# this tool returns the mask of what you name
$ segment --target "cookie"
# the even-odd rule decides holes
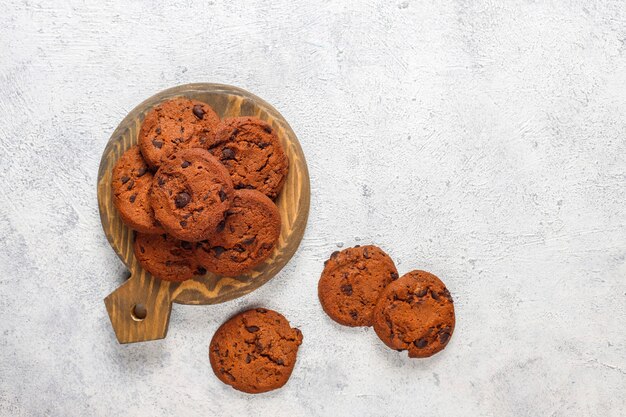
[[[192,243],[176,239],[165,234],[159,235],[149,235],[141,233],[135,234],[134,249],[135,256],[143,268],[155,277],[168,281],[184,281],[191,278],[195,275],[202,275],[206,273],[206,270],[199,266],[196,260],[194,246]]]
[[[118,160],[112,172],[112,186],[113,202],[119,213],[120,217],[125,224],[131,228],[142,233],[155,234],[163,233],[163,229],[156,220],[150,203],[149,194],[152,184],[153,176],[141,155],[138,146],[133,146],[124,153]]]
[[[424,271],[417,270],[407,273],[386,287],[381,294],[374,311],[374,329],[381,340],[389,347],[398,350],[407,350],[410,358],[421,358],[431,356],[445,348],[454,330],[455,324],[455,317],[453,301],[451,295],[441,280],[434,275]]]
[[[220,121],[219,117],[209,105],[202,102],[181,97],[169,100],[153,108],[146,116],[142,124],[139,134],[138,139],[142,154],[149,165],[156,168],[166,161],[169,156],[180,150],[192,148],[206,148],[214,140],[216,129]]]
[[[151,203],[156,217],[166,232],[179,239],[187,241],[202,241],[215,232],[231,204],[233,191],[233,185],[226,169],[206,150],[195,148],[180,151],[172,155],[161,166],[154,177],[151,195]]]
[[[228,168],[236,189],[255,189],[274,199],[280,191],[284,183],[288,170],[289,161],[283,150],[278,137],[270,125],[263,120],[253,117],[236,117],[224,119],[218,127],[214,143],[210,145],[209,150]]]
[[[275,311],[259,308],[238,314],[227,321],[217,331],[210,342],[209,355],[210,361],[213,371],[221,381],[237,390],[249,393],[260,393],[270,391],[282,387],[290,377],[295,364],[298,348],[302,341],[302,334],[297,328],[291,328],[285,317]]]
[[[326,263],[318,284],[318,295],[321,305],[328,316],[340,324],[348,326],[372,326],[373,311],[380,293],[389,283],[398,278],[398,273],[393,261],[386,253],[376,246],[369,245],[350,248],[332,254]]]
[[[217,231],[206,241],[201,243],[197,251],[199,261],[208,271],[222,275],[235,276],[258,265],[270,256],[280,235],[281,225],[280,214],[275,204],[265,195],[255,190],[235,190],[232,205],[227,212],[224,222],[220,224]]]

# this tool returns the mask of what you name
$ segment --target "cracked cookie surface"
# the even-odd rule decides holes
[[[217,129],[215,140],[208,148],[211,152],[229,171],[236,189],[255,189],[274,199],[280,191],[284,183],[288,170],[289,162],[276,133],[268,123],[256,117],[235,117],[224,119]]]
[[[445,348],[454,330],[455,324],[455,315],[452,297],[442,281],[433,274],[423,271],[416,270],[406,274],[387,286],[381,294],[374,311],[374,329],[381,340],[389,347],[398,350],[407,350],[410,358],[421,358],[431,356]]]
[[[299,346],[302,342],[302,333],[296,328],[292,328],[286,318],[277,312],[261,308],[257,308],[240,313],[231,318],[220,327],[212,338],[209,349],[209,356],[211,365],[214,372],[221,381],[237,390],[249,393],[260,393],[270,391],[282,387],[288,380],[294,367]]]
[[[209,105],[200,101],[183,98],[176,98],[167,101],[155,107],[146,115],[139,132],[138,141],[143,155],[149,165],[156,168],[166,161],[168,157],[179,150],[193,148],[206,148],[214,141],[216,129],[220,121],[219,117]]]
[[[208,151],[196,148],[179,151],[168,158],[167,162],[163,163],[155,175],[151,192],[151,203],[156,217],[166,232],[179,239],[194,242],[203,240],[214,233],[231,204],[233,192],[233,185],[226,169]]]
[[[386,253],[376,246],[370,245],[349,248],[333,253],[326,263],[318,284],[318,297],[325,312],[335,321],[345,326],[372,326],[373,311],[380,293],[389,283],[398,278],[398,273],[393,261]]]
[[[194,245],[189,242],[179,240],[165,234],[157,235],[150,235],[141,233],[137,233],[135,237],[134,246],[135,257],[144,269],[154,276],[161,279],[169,281],[184,281],[191,278],[195,275],[202,275],[206,273],[206,270],[199,266],[195,257]]]
[[[236,190],[233,194],[233,202],[223,222],[218,227],[216,232],[198,245],[197,254],[199,262],[209,271],[217,274],[234,276],[253,268],[261,263],[270,256],[280,235],[281,225],[281,218],[277,207],[267,196],[255,190]]]
[[[152,185],[153,175],[140,153],[138,146],[133,146],[120,157],[113,169],[112,176],[112,182],[113,202],[123,222],[132,229],[143,233],[156,234],[163,233],[163,229],[156,219],[150,202],[149,195]]]

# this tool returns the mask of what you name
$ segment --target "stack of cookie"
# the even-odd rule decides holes
[[[454,330],[455,318],[453,301],[450,293],[440,279],[431,273],[418,270],[412,271],[400,277],[393,261],[386,253],[376,246],[358,246],[333,253],[327,261],[318,284],[318,296],[324,310],[334,321],[347,326],[373,326],[377,335],[388,347],[401,351],[408,350],[409,357],[415,358],[429,357],[445,348]]]
[[[133,146],[121,156],[113,170],[112,185],[114,203],[123,222],[136,231],[134,249],[136,257],[144,269],[160,279],[171,281],[182,281],[210,272],[221,275],[236,276],[257,266],[270,256],[280,235],[281,221],[278,209],[272,200],[278,196],[286,179],[289,162],[276,134],[269,124],[255,117],[220,118],[208,104],[184,98],[175,98],[161,104],[147,114],[139,132],[138,146]]]

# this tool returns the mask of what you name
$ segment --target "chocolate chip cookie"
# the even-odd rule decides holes
[[[133,146],[120,157],[115,166],[112,173],[112,184],[113,202],[119,213],[120,217],[125,224],[131,228],[142,233],[153,234],[163,233],[163,229],[156,220],[150,203],[149,194],[152,184],[153,176],[141,155],[138,146]]]
[[[218,127],[214,142],[209,146],[209,150],[228,168],[236,189],[255,189],[274,199],[280,191],[284,183],[288,170],[289,162],[277,135],[268,123],[255,117],[236,117],[224,119]]]
[[[455,324],[455,315],[452,297],[442,281],[434,275],[424,271],[415,270],[406,274],[390,284],[383,290],[374,310],[374,329],[381,340],[389,347],[398,350],[407,350],[410,358],[421,358],[431,356],[445,348],[454,330]]]
[[[212,368],[216,375],[221,381],[235,389],[248,393],[260,393],[270,391],[282,387],[290,377],[295,364],[298,348],[302,341],[302,333],[296,328],[291,328],[289,322],[280,314],[274,311],[258,308],[238,314],[227,321],[217,331],[210,342],[209,355]]]
[[[225,220],[218,227],[217,231],[206,241],[202,242],[197,251],[198,261],[209,271],[217,274],[235,276],[258,265],[270,256],[280,235],[281,225],[280,214],[275,204],[265,195],[255,190],[235,190],[232,205],[227,212]]]
[[[149,235],[141,233],[137,233],[135,237],[134,246],[134,252],[137,259],[143,268],[155,277],[168,281],[184,281],[191,278],[195,275],[202,275],[207,272],[196,262],[194,247],[192,243],[176,239],[165,234],[159,235]]]
[[[380,293],[389,283],[398,278],[398,273],[393,261],[386,253],[376,246],[369,245],[350,248],[332,254],[329,260],[325,262],[325,266],[318,284],[318,297],[325,312],[335,321],[346,326],[371,326],[373,319],[373,311]]]
[[[146,115],[140,130],[138,139],[142,154],[150,166],[157,167],[176,151],[192,148],[207,148],[209,144],[213,142],[217,126],[220,121],[219,117],[209,105],[202,102],[181,97],[169,100],[155,107]]]
[[[156,217],[166,232],[179,239],[187,241],[198,241],[206,239],[217,230],[232,202],[233,185],[226,169],[206,150],[194,148],[180,151],[170,156],[161,166],[154,177],[151,195],[151,203]]]

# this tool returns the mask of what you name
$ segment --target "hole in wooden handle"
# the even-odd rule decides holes
[[[146,318],[147,314],[147,310],[145,306],[143,304],[139,303],[134,305],[131,311],[131,316],[134,321],[142,321]]]

